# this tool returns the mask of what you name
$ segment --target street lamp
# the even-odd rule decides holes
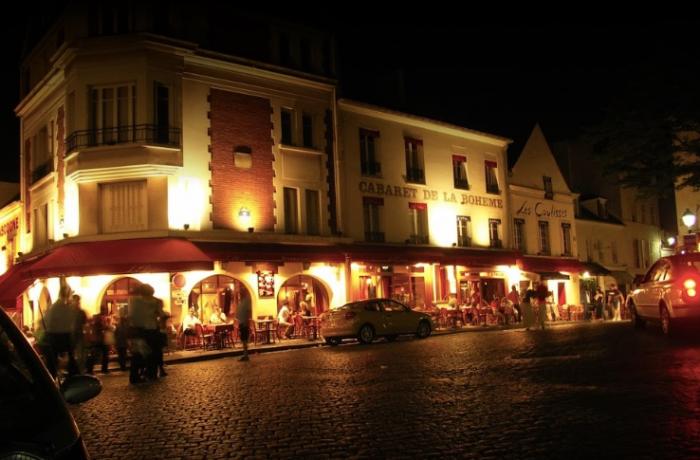
[[[669,247],[672,247],[676,242],[676,238],[673,236],[669,236],[666,241]]]
[[[695,226],[696,220],[697,218],[695,214],[693,213],[687,208],[685,212],[682,214],[681,219],[683,223],[688,229],[688,233],[691,233],[691,227]]]

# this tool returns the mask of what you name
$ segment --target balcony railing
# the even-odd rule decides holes
[[[409,240],[410,244],[428,244],[429,242],[429,236],[427,235],[410,235]]]
[[[468,190],[469,188],[469,184],[467,180],[468,179],[455,177],[454,180],[454,187],[458,189],[463,189]]]
[[[498,184],[487,184],[486,189],[486,193],[500,194],[500,190],[498,186]]]
[[[32,184],[36,183],[36,182],[50,173],[54,171],[53,164],[53,160],[51,159],[44,163],[35,167],[32,172],[31,181]]]
[[[110,128],[75,131],[68,136],[66,140],[66,146],[68,153],[81,148],[100,146],[132,143],[149,143],[177,147],[181,146],[181,128],[167,127],[151,124],[144,125],[122,126]]]
[[[407,168],[406,173],[406,182],[419,183],[425,184],[425,175],[423,169],[413,168]]]
[[[361,172],[363,176],[377,176],[381,175],[381,163],[375,162],[363,162],[361,165]]]
[[[370,242],[378,242],[380,243],[385,241],[385,236],[384,232],[372,231],[365,231],[365,241]]]
[[[461,236],[459,237],[458,238],[457,245],[460,247],[470,247],[471,245],[471,237]]]
[[[502,240],[498,239],[491,239],[490,242],[490,248],[501,248],[503,247],[503,243]]]

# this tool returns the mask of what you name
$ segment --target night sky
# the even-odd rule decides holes
[[[583,127],[600,119],[603,108],[633,81],[651,74],[682,72],[696,68],[700,61],[696,24],[674,22],[638,24],[550,22],[527,26],[531,21],[489,23],[463,20],[458,24],[425,10],[421,12],[422,24],[415,23],[415,12],[403,13],[357,10],[339,15],[330,10],[304,14],[283,12],[284,17],[322,26],[335,33],[339,50],[340,64],[341,96],[421,115],[511,138],[520,144],[537,121],[551,142],[573,138],[581,133]],[[3,30],[13,65],[2,66],[4,90],[0,100],[3,124],[0,140],[5,157],[0,180],[18,180],[19,130],[12,111],[17,102],[18,63],[24,34],[23,14],[19,12],[13,22]],[[399,91],[401,79],[405,90]]]

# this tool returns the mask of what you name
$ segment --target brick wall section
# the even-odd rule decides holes
[[[214,228],[238,229],[238,211],[243,205],[251,211],[251,225],[258,231],[274,231],[273,149],[271,116],[272,108],[269,100],[236,93],[212,89],[210,95],[210,119],[211,161],[212,219]],[[235,167],[233,154],[235,146],[246,146],[252,149],[252,168],[244,169]]]

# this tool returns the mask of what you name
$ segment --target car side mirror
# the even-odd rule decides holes
[[[65,401],[71,404],[81,403],[92,399],[100,393],[102,389],[102,385],[99,379],[90,375],[77,375],[66,378],[60,387],[60,391]]]

